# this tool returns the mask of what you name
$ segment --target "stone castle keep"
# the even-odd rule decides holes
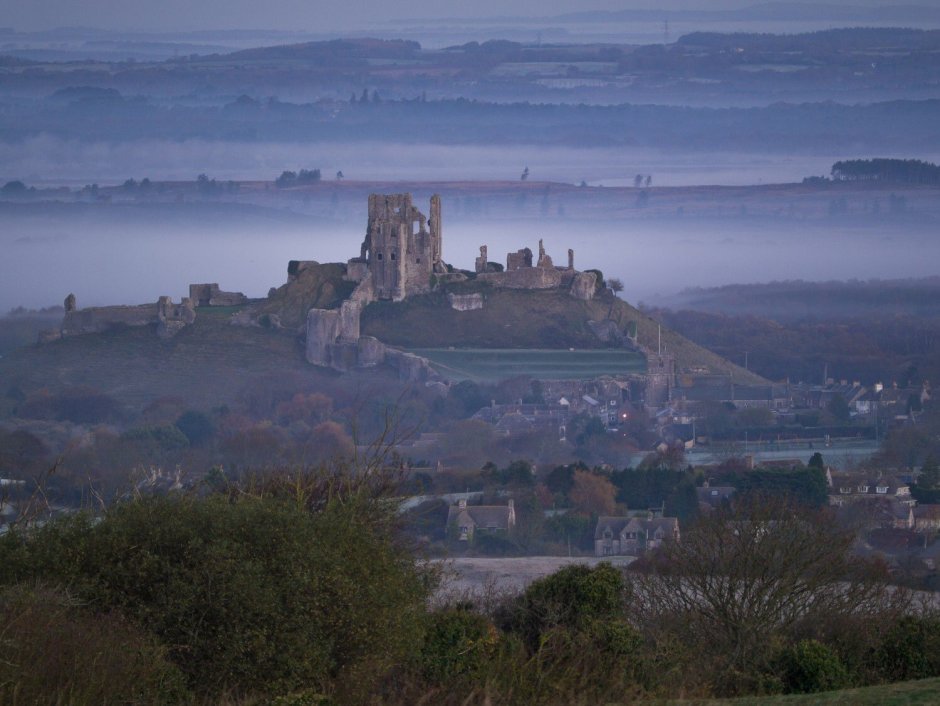
[[[411,194],[381,195],[373,194],[369,196],[367,233],[361,247],[360,258],[349,261],[348,266],[354,270],[364,264],[372,274],[372,284],[375,298],[399,301],[411,295],[430,291],[431,274],[447,274],[447,267],[442,263],[441,212],[440,195],[431,196],[429,219],[413,206]]]

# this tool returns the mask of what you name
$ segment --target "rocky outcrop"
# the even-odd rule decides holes
[[[592,272],[578,272],[575,276],[571,284],[569,292],[575,298],[587,301],[593,299],[596,289],[596,274]]]

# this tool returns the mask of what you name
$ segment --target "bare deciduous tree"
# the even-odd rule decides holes
[[[647,560],[647,573],[635,575],[634,588],[638,620],[652,633],[674,641],[679,635],[691,654],[698,655],[699,664],[722,675],[718,690],[731,693],[756,686],[750,681],[767,669],[781,640],[816,636],[840,621],[860,619],[873,625],[906,609],[910,599],[908,593],[887,587],[884,574],[876,564],[849,555],[855,533],[838,525],[832,513],[801,508],[785,501],[752,496],[742,498],[729,508],[712,512],[683,534],[681,541],[668,543]]]

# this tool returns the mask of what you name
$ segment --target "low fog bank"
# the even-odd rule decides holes
[[[66,224],[50,220],[30,226],[2,227],[4,235],[0,237],[5,254],[0,263],[0,313],[18,306],[34,308],[60,303],[69,292],[76,294],[79,307],[152,302],[162,295],[171,295],[175,301],[188,294],[189,283],[219,282],[224,289],[241,291],[250,297],[264,297],[270,288],[286,282],[287,263],[291,259],[345,260],[358,252],[361,233],[307,230],[294,225],[263,229],[255,225],[227,225],[224,229],[210,223],[198,228],[190,224],[165,225],[141,222],[131,229],[111,222]]]
[[[599,268],[609,277],[619,277],[625,283],[624,299],[655,304],[684,288],[790,279],[814,280],[919,277],[935,274],[940,248],[932,223],[901,223],[876,227],[840,226],[825,221],[783,224],[753,219],[700,221],[696,219],[628,222],[562,220],[472,221],[450,214],[444,206],[444,259],[458,268],[471,269],[480,245],[488,245],[490,260],[505,262],[506,253],[526,246],[536,251],[540,237],[557,264],[566,264],[568,248],[573,248],[578,269]],[[190,282],[217,282],[224,288],[260,298],[285,281],[287,264],[292,258],[342,262],[358,254],[366,223],[364,203],[360,220],[329,223],[299,216],[282,220],[246,217],[224,219],[209,215],[173,219],[146,217],[118,221],[96,216],[14,218],[0,214],[0,313],[18,306],[33,308],[59,304],[70,291],[76,295],[79,307],[155,301],[159,295],[186,296]]]
[[[0,142],[0,182],[16,179],[36,185],[120,184],[129,178],[159,180],[192,180],[201,172],[220,180],[273,179],[283,171],[319,168],[328,180],[341,170],[346,179],[403,181],[474,180],[518,180],[526,166],[531,180],[610,186],[632,185],[636,174],[652,177],[653,186],[732,185],[799,182],[806,176],[828,174],[833,162],[858,155],[837,153],[771,154],[723,152],[709,153],[615,147],[593,148],[413,144],[374,142],[256,142],[144,140],[113,143],[69,141],[47,135],[16,142]],[[940,162],[940,151],[916,156]],[[911,155],[885,153],[878,156],[903,158]]]
[[[591,223],[579,228],[578,223],[520,224],[517,230],[492,232],[457,222],[446,232],[445,257],[466,267],[471,265],[479,244],[488,244],[490,258],[505,262],[505,252],[527,246],[535,250],[540,236],[556,264],[564,264],[568,247],[575,249],[576,268],[600,268],[607,277],[618,277],[625,283],[623,297],[633,303],[656,303],[685,288],[717,286],[734,283],[757,283],[798,278],[817,281],[852,279],[922,277],[936,274],[936,263],[940,257],[940,245],[932,228],[851,228],[822,223],[781,225],[765,222],[730,221],[690,222]]]

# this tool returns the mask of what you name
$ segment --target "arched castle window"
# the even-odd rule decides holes
[[[381,252],[380,252],[376,254],[377,260],[381,261],[383,258],[383,256]]]
[[[395,259],[396,261],[396,255],[393,251],[390,256],[390,259],[394,261]]]

